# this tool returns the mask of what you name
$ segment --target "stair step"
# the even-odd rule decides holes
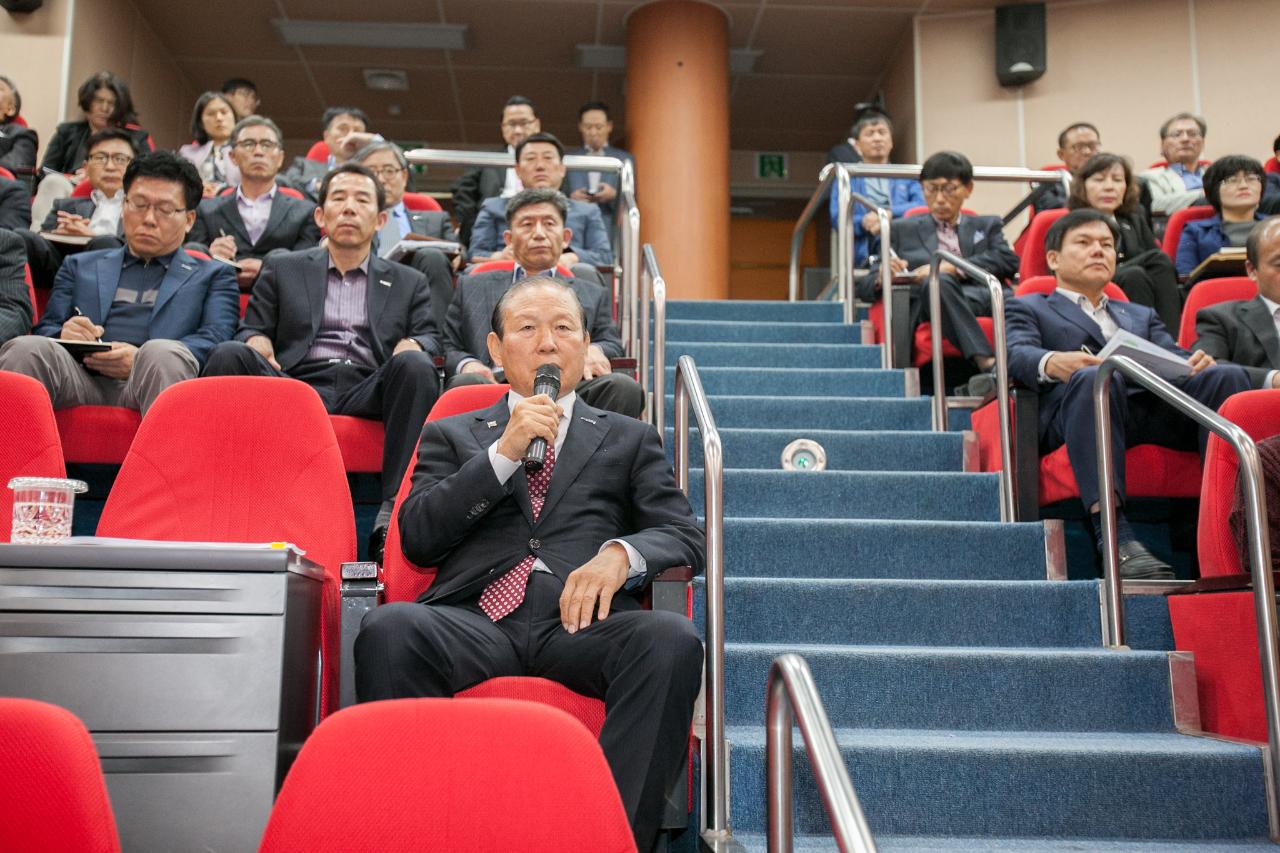
[[[727,518],[864,518],[973,521],[999,520],[999,482],[996,474],[866,472],[848,471],[798,472],[751,469],[729,469],[724,472],[724,510]],[[688,500],[698,513],[705,506],[702,469],[690,469]]]
[[[842,303],[830,302],[793,302],[770,300],[673,300],[667,302],[667,320],[705,319],[723,321],[772,322],[801,322],[840,323],[844,317]]]
[[[707,395],[803,396],[826,397],[903,397],[906,386],[904,371],[883,369],[841,369],[755,368],[744,370],[738,367],[704,367],[699,363],[699,375]],[[666,368],[666,391],[669,397],[674,393],[675,369],[673,365]]]
[[[666,347],[666,363],[673,366],[680,356],[687,354],[693,357],[699,368],[718,366],[743,368],[752,367],[805,368],[881,368],[881,347],[844,344],[734,343],[673,342]]]
[[[905,728],[925,730],[1005,731],[1022,732],[1041,729],[1101,732],[1173,732],[1168,653],[1159,652],[1126,652],[1096,647],[1092,648],[979,648],[903,646],[838,646],[789,643],[726,643],[726,708],[731,725],[761,725],[765,722],[762,692],[772,661],[779,655],[793,651],[805,658],[833,726],[862,729]]]
[[[727,577],[852,578],[1044,581],[1045,527],[1040,523],[850,519],[725,519],[725,562]],[[695,511],[701,512],[702,504],[695,504]]]
[[[728,428],[717,425],[722,443],[724,460],[735,467],[750,468],[781,468],[781,452],[792,441],[803,438],[818,442],[827,454],[827,470],[962,471],[964,444],[961,433],[792,429],[774,429]],[[690,433],[690,466],[699,467],[703,464],[703,452],[700,434],[694,426]],[[674,450],[674,428],[667,427],[665,439],[669,457]]]
[[[1262,751],[1255,746],[1170,733],[1103,733],[1070,731],[1006,732],[836,729],[836,738],[874,834],[997,837],[1029,836],[1256,840],[1267,836]],[[762,726],[729,727],[727,732],[732,745],[732,825],[746,832],[765,829],[764,731]],[[826,833],[828,820],[797,737],[793,767],[796,833]]]
[[[853,645],[961,646],[981,648],[1018,647],[1099,649],[1101,641],[1099,582],[1006,581],[754,578],[728,577],[726,581],[725,619],[727,640],[746,643],[760,642]],[[694,594],[700,599],[704,583],[700,577]],[[695,600],[695,614],[702,613],[701,600]]]
[[[880,853],[994,853],[1006,851],[1010,853],[1275,853],[1280,847],[1264,839],[1233,841],[1224,840],[1190,841],[1167,839],[1122,840],[1087,838],[977,838],[902,836],[881,835],[874,839]],[[836,853],[839,849],[833,837],[829,834],[798,836],[793,839],[794,853]],[[751,853],[767,853],[767,842],[765,834],[735,833],[733,838]]]
[[[669,344],[678,341],[763,343],[828,343],[861,344],[861,326],[854,324],[847,325],[841,322],[818,323],[812,322],[779,322],[775,320],[757,321],[696,319],[674,320],[668,318],[666,325],[666,340]]]
[[[738,396],[708,394],[708,400],[718,428],[755,428],[765,426],[772,428],[815,430],[897,430],[928,431],[931,423],[930,399],[925,397],[905,398],[867,397],[858,398]],[[674,426],[674,397],[668,396],[666,402],[666,426]]]

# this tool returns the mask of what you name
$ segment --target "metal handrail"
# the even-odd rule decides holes
[[[797,654],[789,653],[775,657],[768,676],[766,716],[766,742],[768,829],[768,853],[791,853],[793,845],[792,808],[792,726],[797,722],[808,753],[816,784],[822,796],[839,849],[844,853],[876,853],[877,849],[842,757],[822,701],[805,660]]]
[[[1058,183],[1062,182],[1062,175],[1060,171],[1026,169],[1019,167],[1007,167],[977,166],[972,169],[974,181]],[[862,162],[831,164],[853,176],[919,179],[922,168],[921,164],[870,164]]]
[[[973,279],[983,281],[990,291],[994,334],[994,346],[996,373],[996,388],[1001,446],[1001,506],[1002,520],[1011,521],[1015,519],[1016,498],[1011,435],[1012,431],[1009,401],[1009,384],[1004,305],[1004,291],[1002,283],[992,274],[951,252],[941,249],[934,252],[930,266],[928,285],[928,295],[930,311],[931,363],[933,382],[933,418],[935,429],[944,432],[948,430],[949,422],[944,374],[939,269],[940,262],[947,261],[966,273]]]
[[[727,752],[724,717],[724,620],[723,517],[723,451],[720,437],[694,359],[684,354],[677,361],[674,388],[674,455],[677,486],[687,495],[689,458],[689,405],[692,405],[703,449],[706,550],[706,603],[705,608],[706,656],[704,701],[706,721],[703,741],[702,774],[704,798],[703,830],[714,837],[726,838],[730,833],[728,803]]]
[[[640,305],[641,343],[639,349],[639,371],[641,384],[645,391],[651,393],[650,421],[657,429],[660,441],[665,439],[665,394],[666,286],[652,246],[646,243],[642,248],[644,263],[642,279],[643,293]],[[652,299],[653,323],[652,376],[650,376],[650,303]]]
[[[1098,368],[1093,387],[1094,425],[1097,436],[1097,458],[1104,569],[1103,588],[1104,640],[1108,646],[1125,646],[1125,627],[1115,517],[1117,499],[1114,488],[1114,463],[1110,429],[1110,381],[1116,371],[1128,380],[1146,388],[1180,413],[1214,433],[1232,446],[1238,457],[1246,505],[1246,520],[1268,733],[1267,798],[1272,837],[1278,834],[1280,819],[1280,640],[1278,632],[1265,491],[1257,447],[1245,430],[1195,400],[1129,357],[1111,354]]]
[[[799,257],[806,231],[822,205],[833,182],[837,183],[837,193],[842,200],[847,200],[849,188],[848,174],[834,169],[833,164],[827,164],[820,172],[818,185],[812,194],[793,229],[789,266],[789,301],[796,302],[799,298]],[[835,240],[834,247],[848,231],[848,205],[840,204],[837,224],[833,224]],[[833,263],[837,277],[841,282],[837,289],[843,295],[844,289],[842,276],[846,273],[846,264]],[[836,249],[833,256],[840,258],[847,257],[847,253]]]
[[[618,254],[622,267],[622,294],[619,326],[628,354],[635,355],[635,321],[636,303],[639,297],[639,213],[635,200],[635,182],[634,169],[630,161],[608,156],[584,155],[564,155],[563,164],[570,171],[595,171],[618,174],[620,203],[617,208],[621,239]],[[425,165],[453,165],[507,168],[515,165],[514,155],[510,152],[472,151],[421,148],[405,152],[408,162]]]

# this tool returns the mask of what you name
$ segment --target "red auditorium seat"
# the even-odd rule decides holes
[[[465,274],[476,274],[493,271],[514,271],[515,260],[511,259],[496,259],[479,262],[467,269]],[[572,278],[572,272],[562,265],[556,265],[556,274],[564,278]]]
[[[0,370],[0,400],[5,401],[0,413],[0,422],[5,439],[0,445],[0,542],[9,542],[10,536],[13,491],[6,487],[11,478],[19,476],[64,477],[65,471],[62,448],[49,396],[43,385],[32,377]]]
[[[1280,163],[1274,155],[1273,157],[1268,158],[1264,164],[1264,171],[1268,173],[1280,173]]]
[[[620,853],[637,850],[612,775],[597,742],[574,719],[559,710],[531,703],[493,699],[447,700],[387,700],[344,709],[323,723],[307,740],[285,781],[266,828],[259,853],[330,853],[408,853],[423,850],[560,851],[567,853]],[[352,792],[371,793],[352,809]]]
[[[1186,208],[1176,211],[1169,217],[1162,240],[1161,250],[1172,259],[1176,259],[1178,246],[1182,232],[1188,222],[1211,217],[1216,214],[1210,205],[1201,205]]]
[[[403,195],[403,202],[406,208],[410,210],[427,211],[442,211],[443,209],[437,200],[427,194],[412,192],[405,192]]]
[[[307,152],[306,159],[318,162],[327,162],[330,155],[329,147],[322,139],[313,144]]]
[[[40,851],[44,853],[119,853],[120,845],[99,758],[90,735],[81,721],[68,711],[52,704],[26,699],[0,698],[0,804],[0,848],[9,851]]]
[[[83,180],[75,186],[71,194],[70,198],[89,198],[93,190],[93,187],[88,180]]]
[[[142,420],[138,410],[112,406],[82,405],[58,410],[55,415],[63,446],[66,461],[72,463],[122,464]]]
[[[382,421],[339,415],[330,415],[330,419],[346,471],[352,473],[381,473],[382,463],[384,444],[384,427]]]
[[[1183,309],[1178,336],[1178,345],[1184,348],[1190,348],[1197,338],[1195,325],[1197,313],[1202,309],[1222,302],[1253,299],[1257,294],[1257,285],[1252,279],[1244,276],[1202,280],[1194,285],[1188,294]]]
[[[340,588],[338,582],[340,563],[356,559],[356,540],[353,508],[341,457],[328,416],[317,393],[304,383],[282,378],[250,377],[213,377],[180,382],[161,392],[142,424],[109,494],[97,531],[99,535],[161,540],[248,542],[292,541],[327,572],[320,624],[325,663],[322,685],[322,713],[336,706]]]
[[[1037,434],[1037,394],[1020,388],[1014,390],[1011,407],[1016,418],[1026,418],[1031,425],[1020,442],[1017,420],[1012,425],[1014,440],[1014,461],[1020,520],[1029,520],[1034,509],[1080,496],[1064,445],[1042,457],[1039,453]],[[1183,451],[1152,445],[1139,445],[1128,448],[1126,455],[1126,490],[1129,497],[1196,498],[1200,492],[1200,460],[1196,451]],[[992,472],[1001,470],[1001,452],[998,411],[994,400],[972,413],[971,423],[979,439],[981,471]],[[1015,291],[1015,297],[1051,292],[1057,285],[1053,276],[1039,276],[1022,282]],[[1104,291],[1111,300],[1127,302],[1127,296],[1113,283],[1109,283]]]
[[[277,184],[277,191],[286,196],[301,200],[306,197],[299,191],[291,187]],[[226,196],[232,194],[236,191],[237,187],[233,186],[226,186],[219,194],[219,196]]]
[[[4,178],[10,180],[16,180],[16,175],[8,169],[4,167],[0,167],[0,178]]]
[[[1047,265],[1045,249],[1045,238],[1053,224],[1069,212],[1066,208],[1041,211],[1033,218],[1027,229],[1025,242],[1020,253],[1019,279],[1025,281],[1033,277],[1049,275],[1050,271]]]
[[[1168,600],[1176,649],[1195,653],[1202,728],[1207,732],[1265,742],[1267,735],[1253,592],[1241,590],[1245,577],[1229,591],[1169,596]],[[1228,444],[1216,436],[1210,436],[1206,457],[1198,525],[1198,552],[1201,578],[1236,575],[1244,571],[1227,521],[1237,485],[1238,458]],[[1244,429],[1254,441],[1280,434],[1280,390],[1255,390],[1233,395],[1221,406],[1220,415]],[[1268,513],[1275,514],[1278,508],[1268,506]]]

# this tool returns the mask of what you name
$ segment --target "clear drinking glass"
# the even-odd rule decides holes
[[[71,479],[32,477],[16,477],[7,484],[14,493],[11,534],[11,542],[22,544],[48,544],[57,542],[70,537],[75,494],[87,492],[87,484],[83,481]]]

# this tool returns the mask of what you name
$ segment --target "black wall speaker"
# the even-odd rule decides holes
[[[999,6],[995,7],[996,21],[996,74],[1001,86],[1019,86],[1035,81],[1046,72],[1046,32],[1044,3],[1027,4]]]
[[[28,13],[38,10],[43,4],[43,0],[0,0],[0,8],[12,13]]]

